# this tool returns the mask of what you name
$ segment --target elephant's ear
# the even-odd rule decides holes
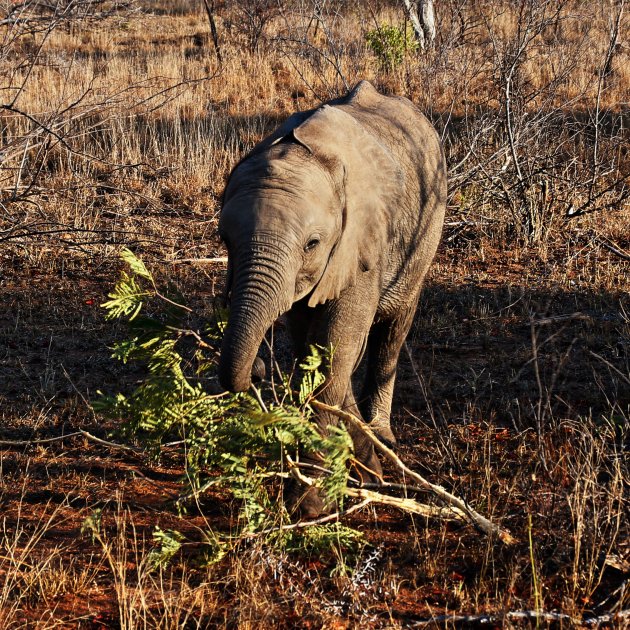
[[[308,148],[330,171],[341,192],[342,230],[339,239],[330,256],[325,270],[309,299],[310,307],[338,297],[343,290],[356,282],[357,274],[374,268],[386,251],[391,225],[390,216],[395,207],[395,199],[403,184],[402,173],[391,153],[374,134],[358,122],[354,117],[338,108],[325,105],[292,131],[296,141]]]

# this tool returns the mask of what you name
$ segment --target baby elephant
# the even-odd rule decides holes
[[[264,335],[279,315],[286,313],[297,358],[305,356],[311,343],[335,349],[319,399],[363,417],[384,440],[395,441],[390,425],[391,404],[398,357],[413,319],[423,281],[438,246],[445,212],[446,168],[440,141],[432,125],[408,99],[381,95],[365,80],[344,97],[331,101],[316,109],[295,114],[251,151],[232,171],[225,192],[218,230],[228,249],[228,286],[231,308],[221,352],[219,375],[222,386],[237,393],[250,387],[252,367]],[[359,435],[353,435],[356,458],[373,474],[363,472],[364,481],[378,479],[382,471],[371,444]],[[314,516],[324,508],[316,492],[307,492],[301,504],[302,515]],[[367,367],[361,391],[354,392],[351,376],[367,351]],[[336,419],[321,413],[317,420],[323,430]]]

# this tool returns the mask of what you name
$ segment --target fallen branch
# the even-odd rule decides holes
[[[31,440],[0,440],[0,446],[27,446],[36,445],[55,442],[81,435],[81,431],[78,431],[59,436],[48,438],[37,439]]]
[[[21,440],[17,441],[5,440],[0,440],[0,446],[28,446],[56,442],[81,435],[89,440],[104,446],[115,449],[129,451],[136,453],[141,453],[145,451],[142,448],[126,445],[105,440],[94,435],[80,428],[78,431],[60,436],[48,438],[29,440]]]
[[[455,521],[462,523],[468,521],[467,514],[455,507],[440,508],[420,503],[413,499],[394,497],[364,488],[345,487],[344,492],[347,497],[362,499],[362,504],[366,502],[392,506],[404,511],[430,518]],[[310,487],[316,485],[316,480],[303,474],[298,463],[294,461],[287,454],[287,459],[290,475],[300,482]]]
[[[512,545],[518,541],[505,530],[496,525],[473,509],[463,500],[450,493],[440,486],[430,482],[406,466],[398,456],[377,437],[371,428],[354,415],[313,399],[309,404],[314,408],[331,414],[351,424],[365,435],[381,453],[385,455],[402,473],[410,478],[419,486],[430,491],[446,504],[459,510],[477,527],[488,535],[496,535],[505,545]]]
[[[428,518],[435,519],[448,520],[462,523],[467,522],[467,515],[461,510],[453,506],[445,507],[438,507],[419,503],[413,499],[395,497],[376,492],[365,488],[353,488],[349,487],[344,490],[346,496],[384,505],[388,505],[399,509],[403,511],[419,515]]]
[[[144,449],[127,445],[116,443],[99,438],[95,436],[87,431],[79,429],[79,433],[89,440],[104,446],[110,448],[128,451],[136,453],[143,453]]]
[[[191,263],[206,264],[221,263],[223,264],[228,262],[228,257],[214,257],[212,258],[191,258],[171,260],[164,260],[163,262],[170,264],[193,264]]]

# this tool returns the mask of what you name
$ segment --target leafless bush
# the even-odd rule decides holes
[[[627,142],[622,112],[601,108],[601,92],[614,89],[613,83],[604,80],[616,47],[624,2],[619,3],[612,16],[609,39],[595,66],[586,54],[592,51],[593,34],[591,8],[580,6],[579,11],[567,0],[562,2],[519,0],[514,15],[504,3],[491,2],[475,19],[467,15],[465,3],[451,3],[450,27],[436,56],[451,59],[462,41],[475,41],[486,54],[479,61],[468,60],[464,75],[469,82],[476,74],[485,78],[485,99],[478,97],[469,105],[466,85],[459,91],[460,103],[453,101],[453,111],[463,104],[461,116],[441,113],[446,136],[451,142],[451,183],[453,193],[465,197],[475,196],[479,207],[505,207],[517,232],[527,240],[538,241],[546,235],[555,215],[570,217],[598,210],[621,207],[628,198],[628,163],[623,161],[623,144]],[[563,52],[551,58],[559,47]]]
[[[281,27],[274,41],[281,53],[301,79],[307,88],[321,100],[331,98],[350,89],[355,81],[356,73],[352,71],[353,62],[365,52],[362,39],[357,40],[355,31],[350,38],[344,28],[352,11],[352,7],[329,3],[324,0],[298,0],[287,7],[282,13]],[[350,17],[359,27],[358,31],[362,32],[362,16],[358,14]]]
[[[150,170],[156,167],[144,161],[130,160],[116,149],[115,129],[132,117],[148,116],[182,94],[190,85],[207,80],[207,76],[192,78],[152,76],[135,80],[125,85],[107,87],[105,79],[106,65],[92,62],[89,77],[82,76],[77,54],[51,53],[48,47],[49,39],[62,26],[86,19],[103,20],[114,15],[130,17],[131,2],[67,1],[48,4],[37,2],[22,3],[20,11],[7,13],[0,39],[0,65],[3,77],[0,95],[0,135],[2,142],[0,161],[0,241],[19,241],[27,237],[56,234],[79,229],[76,220],[62,225],[58,217],[48,211],[44,200],[51,196],[50,179],[57,176],[66,192],[72,194],[85,187],[102,187],[106,178],[116,173],[127,173],[140,167]],[[42,67],[54,68],[64,87],[53,99],[37,97],[38,73]]]
[[[225,14],[227,16],[226,25],[230,31],[232,37],[244,36],[247,49],[252,53],[259,51],[269,40],[268,28],[280,13],[283,3],[277,0],[246,0],[244,1],[234,1],[226,3]]]

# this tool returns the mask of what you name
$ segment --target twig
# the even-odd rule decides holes
[[[314,520],[305,521],[301,521],[281,526],[269,528],[258,532],[253,532],[245,535],[245,538],[251,538],[281,531],[287,531],[309,527],[339,520],[344,517],[365,507],[372,502],[370,498],[365,500],[345,510],[326,515]]]
[[[209,2],[209,0],[203,0],[206,11],[208,18],[209,23],[214,47],[218,62],[220,66],[223,64],[223,60],[220,46],[216,24],[214,17],[214,2]]]
[[[79,433],[88,439],[94,442],[107,447],[115,449],[128,451],[136,453],[141,453],[145,451],[140,448],[121,444],[108,441],[97,437],[85,430],[79,429]]]
[[[253,391],[255,397],[261,408],[264,413],[268,413],[268,409],[262,397],[260,392],[252,382],[250,386],[251,391]]]
[[[614,56],[619,34],[623,11],[625,2],[622,0],[621,2],[614,21],[611,25],[608,46],[605,54],[604,61],[598,72],[598,83],[595,110],[594,131],[593,155],[592,176],[590,184],[588,198],[591,199],[599,171],[599,164],[598,160],[599,152],[600,121],[601,109],[601,100],[606,77],[610,72],[611,64]]]
[[[19,440],[15,441],[9,440],[0,440],[0,446],[26,446],[42,444],[46,443],[50,443],[81,435],[81,431],[77,431],[71,433],[60,436],[55,437],[31,440]]]
[[[582,205],[577,208],[569,207],[565,214],[565,219],[571,219],[609,208],[617,209],[621,209],[624,201],[630,197],[630,188],[624,187],[629,176],[628,174],[624,174],[595,194],[591,195]],[[612,201],[596,207],[595,202],[610,192],[616,189],[621,184],[621,190],[618,197]]]
[[[503,543],[510,545],[518,542],[507,531],[496,525],[473,509],[463,500],[450,493],[440,486],[430,482],[417,473],[407,467],[391,449],[381,442],[370,427],[355,416],[351,414],[316,400],[311,400],[309,404],[318,410],[330,413],[351,424],[365,435],[373,444],[381,452],[405,475],[411,478],[421,487],[429,490],[447,504],[460,510],[480,529],[488,535],[496,535]]]
[[[610,243],[602,237],[596,238],[596,242],[609,251],[615,254],[624,260],[630,261],[630,255],[625,252],[621,250],[617,247]]]
[[[214,257],[212,258],[191,258],[172,260],[163,260],[162,263],[175,264],[197,263],[200,264],[225,263],[229,262],[227,257]]]
[[[630,386],[630,378],[627,376],[616,367],[603,357],[598,354],[594,352],[589,350],[589,354],[594,357],[598,359],[608,366],[608,367],[614,371]]]
[[[176,329],[182,336],[186,336],[193,337],[197,343],[197,345],[201,348],[217,351],[217,348],[203,340],[199,333],[191,329]],[[213,397],[222,397],[228,394],[228,392],[220,392],[222,393],[213,395]]]
[[[616,613],[608,613],[595,617],[590,617],[579,619],[563,613],[538,611],[511,611],[501,614],[451,615],[441,615],[413,622],[409,627],[421,627],[439,625],[449,627],[454,624],[473,624],[478,625],[485,624],[500,625],[507,620],[521,621],[525,620],[555,622],[567,622],[577,627],[592,626],[598,626],[615,622],[621,623],[630,617],[630,610],[624,610]]]
[[[191,313],[193,312],[193,309],[184,305],[178,303],[170,299],[158,291],[157,287],[153,281],[153,285],[154,291],[156,296],[162,300],[176,307]]]
[[[544,325],[571,320],[591,320],[591,317],[583,313],[579,312],[574,313],[557,315],[539,319],[533,320],[530,322],[534,325]]]

